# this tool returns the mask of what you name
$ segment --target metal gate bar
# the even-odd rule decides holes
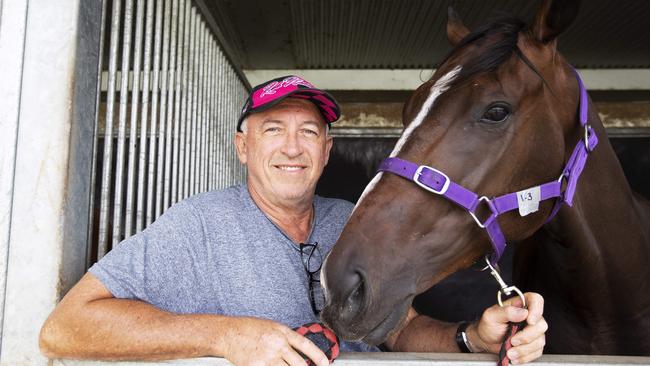
[[[132,235],[134,214],[133,209],[135,172],[137,133],[137,122],[139,106],[140,90],[140,78],[142,51],[144,12],[144,0],[137,0],[136,24],[133,65],[133,83],[132,92],[130,128],[127,181],[127,186],[125,212],[125,236]]]
[[[138,167],[137,196],[137,203],[136,232],[140,231],[144,228],[145,212],[145,170],[148,157],[147,152],[148,142],[147,137],[148,121],[150,105],[151,59],[151,51],[153,38],[154,16],[154,1],[148,1],[146,8],[145,45],[144,52],[143,71],[142,110],[140,122],[140,141]]]
[[[114,114],[114,102],[116,86],[117,64],[117,54],[119,39],[121,2],[119,1],[113,4],[111,20],[111,30],[109,52],[108,79],[106,108],[105,135],[111,138],[105,138],[103,155],[104,159],[102,170],[100,197],[101,195],[100,208],[100,215],[98,232],[98,257],[104,256],[108,249],[107,245],[108,223],[108,217],[110,189],[112,153],[113,120]]]
[[[164,169],[165,147],[166,133],[167,92],[169,75],[169,56],[170,26],[169,22],[171,15],[171,0],[164,0],[163,40],[162,53],[161,87],[160,94],[160,112],[159,128],[157,136],[158,140],[157,168],[156,173],[155,213],[157,217],[161,215],[163,211]]]
[[[102,15],[107,21],[102,33],[111,31],[106,50],[108,57],[106,71],[101,64],[101,88],[98,92],[100,103],[105,110],[97,115],[96,125],[97,129],[93,171],[102,168],[94,189],[100,209],[90,208],[91,219],[99,223],[91,229],[96,256],[89,257],[89,263],[102,257],[122,240],[144,229],[174,203],[203,191],[222,188],[243,181],[246,170],[238,163],[232,141],[238,111],[247,93],[247,88],[225,55],[205,17],[191,0],[105,0],[104,12],[110,11],[110,17]],[[119,95],[119,111],[115,112],[117,92]]]
[[[154,175],[155,171],[156,141],[154,138],[157,134],[158,114],[158,100],[160,77],[160,62],[162,38],[162,18],[163,2],[159,0],[156,4],[155,20],[154,41],[153,70],[152,100],[151,109],[150,134],[148,163],[147,184],[146,227],[154,220],[154,188],[156,183]]]

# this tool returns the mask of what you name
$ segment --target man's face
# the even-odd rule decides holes
[[[318,180],[328,160],[333,138],[327,135],[326,125],[322,116],[315,105],[309,101],[293,98],[288,98],[266,111],[251,114],[247,119],[246,133],[238,132],[235,139],[239,160],[247,165],[249,187],[266,200],[278,205],[287,205],[311,200]]]

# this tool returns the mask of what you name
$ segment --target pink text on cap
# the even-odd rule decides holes
[[[301,78],[296,76],[292,76],[286,78],[281,81],[276,81],[268,84],[258,91],[253,94],[253,106],[256,107],[266,103],[268,99],[273,100],[276,93],[280,92],[280,96],[284,95],[297,89],[297,85],[302,85],[311,88],[315,88],[312,84]]]

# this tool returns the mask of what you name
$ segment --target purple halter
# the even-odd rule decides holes
[[[455,183],[441,171],[425,165],[419,165],[409,161],[394,157],[384,159],[377,170],[392,173],[412,181],[424,189],[435,194],[442,196],[467,210],[479,227],[485,229],[491,241],[494,251],[489,259],[492,265],[496,264],[505,250],[506,240],[496,218],[502,214],[519,208],[520,214],[524,216],[537,210],[526,211],[527,205],[531,203],[536,204],[547,199],[558,198],[549,217],[547,223],[556,215],[563,203],[572,206],[573,198],[578,180],[585,165],[588,155],[597,145],[598,139],[591,126],[587,124],[588,114],[588,105],[587,92],[579,75],[574,68],[575,75],[578,81],[580,92],[579,111],[580,123],[584,130],[584,138],[578,142],[561,175],[557,180],[517,192],[491,198],[484,196],[480,197],[475,193]],[[482,201],[490,210],[490,215],[482,223],[476,215],[476,210]],[[567,179],[566,189],[562,192],[563,179]]]

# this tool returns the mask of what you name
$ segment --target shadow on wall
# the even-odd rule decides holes
[[[335,139],[329,162],[317,187],[317,194],[327,197],[334,197],[356,202],[368,183],[372,179],[381,160],[389,155],[398,139],[394,138],[339,138]],[[414,299],[414,307],[422,313],[444,321],[454,321],[478,319],[484,309],[496,303],[496,294],[498,287],[488,272],[481,272],[473,267],[454,274]],[[632,188],[650,200],[650,138],[636,137],[610,138]],[[510,245],[506,251],[500,262],[503,278],[511,283],[513,251],[514,245]]]

